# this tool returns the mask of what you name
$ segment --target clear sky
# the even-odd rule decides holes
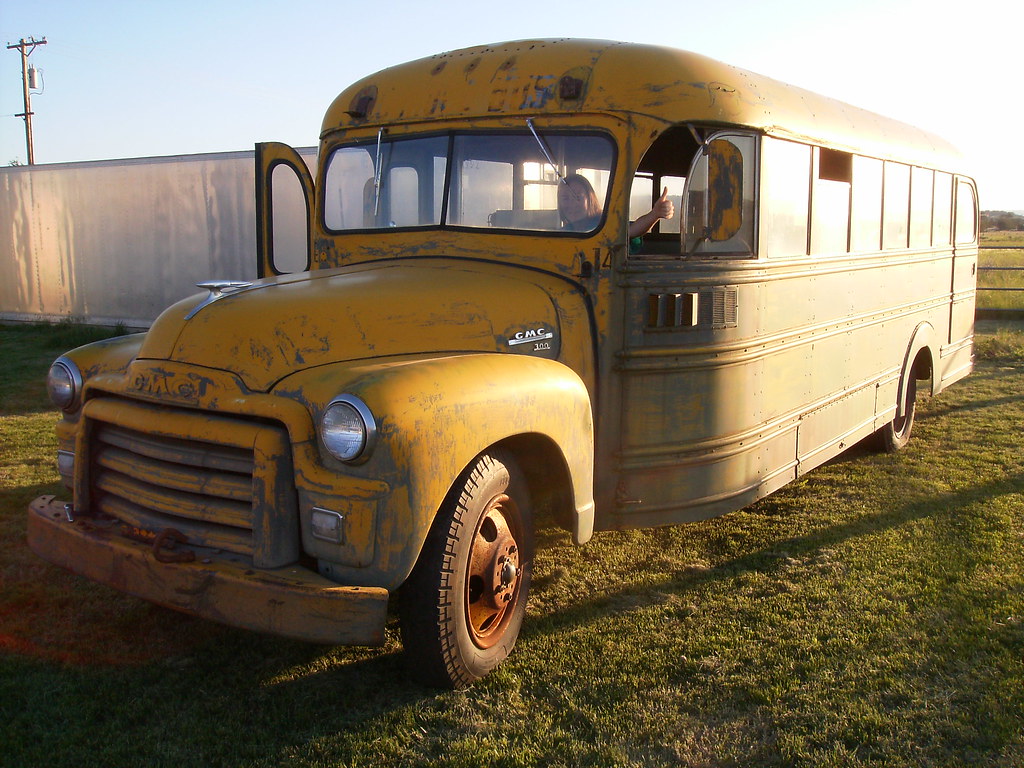
[[[40,163],[241,150],[259,141],[278,140],[297,146],[315,145],[323,111],[347,84],[378,69],[446,50],[507,40],[544,37],[600,38],[665,45],[695,51],[913,124],[942,135],[961,149],[978,181],[983,209],[1024,210],[1022,119],[1024,115],[1024,0],[587,0],[450,0],[436,4],[419,0],[277,0],[1,0],[0,39],[5,45],[32,36],[48,39],[29,60],[42,71],[44,90],[32,96],[35,160]],[[20,55],[4,48],[0,62],[0,164],[26,160],[22,103]]]

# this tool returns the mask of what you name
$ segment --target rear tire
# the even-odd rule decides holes
[[[441,507],[414,570],[400,591],[399,606],[402,638],[411,674],[425,685],[447,688],[461,688],[484,676],[508,656],[516,642],[524,616],[532,569],[533,539],[531,512],[525,480],[510,454],[497,450],[482,454],[464,471]]]
[[[911,373],[907,386],[906,401],[904,408],[904,414],[901,418],[898,414],[893,420],[876,433],[877,442],[880,449],[888,453],[894,453],[904,448],[908,443],[910,439],[916,411],[916,380]]]

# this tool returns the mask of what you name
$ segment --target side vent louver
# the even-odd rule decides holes
[[[736,288],[715,288],[693,292],[665,293],[649,294],[648,299],[648,328],[689,328],[694,327],[717,328],[729,328],[736,327],[738,319],[738,297]]]

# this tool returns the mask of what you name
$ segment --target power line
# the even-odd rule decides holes
[[[34,51],[37,46],[48,44],[44,36],[40,41],[32,37],[28,40],[21,39],[18,44],[7,44],[7,50],[18,49],[21,55],[24,105],[24,112],[14,116],[24,118],[26,134],[27,158],[28,165],[34,165],[34,156],[31,119],[32,115],[29,79],[28,57]]]

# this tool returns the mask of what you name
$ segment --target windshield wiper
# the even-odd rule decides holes
[[[536,130],[533,124],[532,118],[527,118],[526,122],[530,130],[548,163],[554,171],[560,182],[567,185],[568,183],[556,164],[550,151],[546,143]]]
[[[382,126],[378,132],[377,141],[375,170],[374,183],[374,195],[375,199],[374,210],[375,221],[379,213],[380,191],[382,172],[382,166],[381,162],[382,152],[382,140],[385,130]]]

